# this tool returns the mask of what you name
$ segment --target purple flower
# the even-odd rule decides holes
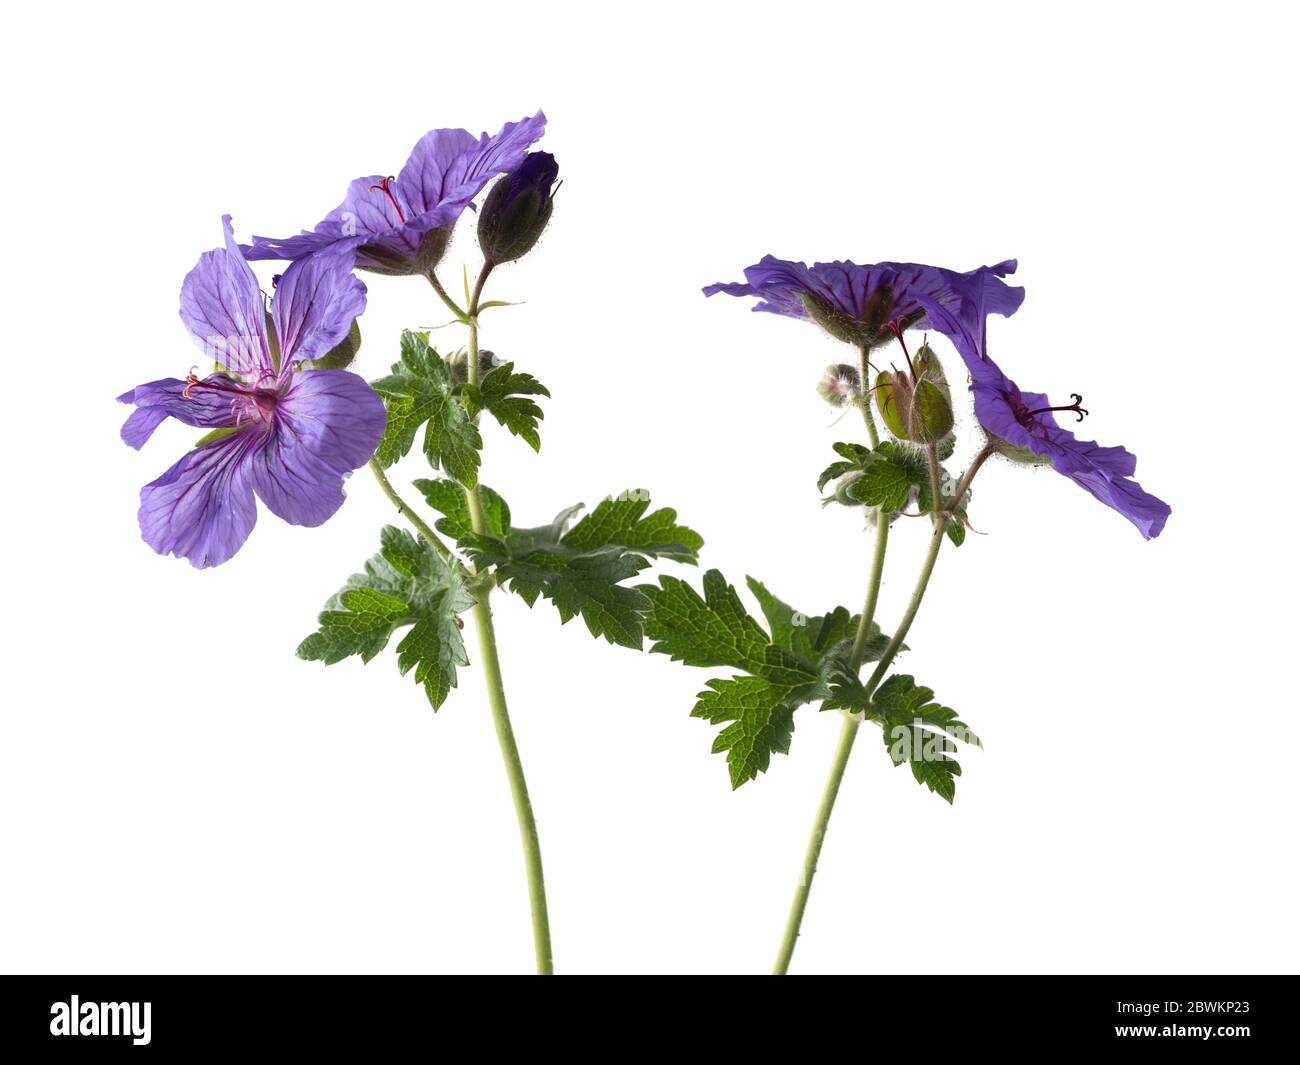
[[[931,328],[949,337],[968,365],[986,357],[985,326],[989,313],[1011,316],[1023,302],[1024,290],[1000,280],[1017,269],[1015,259],[961,273],[937,267],[904,263],[857,264],[846,261],[813,264],[781,260],[769,255],[745,270],[746,283],[718,283],[702,289],[707,297],[719,292],[760,298],[754,309],[814,321],[837,339],[872,349],[913,328]]]
[[[351,274],[347,255],[325,253],[291,265],[279,281],[268,318],[256,278],[233,239],[229,216],[224,216],[225,247],[204,253],[182,285],[180,315],[195,340],[219,366],[208,378],[163,379],[142,385],[117,398],[136,406],[121,430],[123,441],[138,450],[166,417],[216,432],[142,490],[139,520],[144,540],[160,554],[176,554],[201,569],[228,561],[244,543],[256,521],[255,493],[274,514],[293,524],[316,527],[328,519],[343,504],[343,477],[369,460],[383,433],[386,417],[382,402],[361,377],[343,370],[302,370],[300,364],[327,354],[344,336],[365,307],[365,286]]]
[[[248,259],[300,259],[328,248],[339,248],[354,256],[357,267],[385,274],[425,274],[434,268],[444,252],[453,224],[492,177],[518,167],[530,146],[544,134],[545,115],[540,111],[533,117],[505,125],[497,135],[476,137],[462,129],[431,130],[417,143],[397,177],[367,176],[351,182],[343,202],[309,232],[282,239],[255,236],[247,252]]]
[[[1026,449],[1034,455],[1049,459],[1053,468],[1129,519],[1148,540],[1160,534],[1171,512],[1169,505],[1144,491],[1133,478],[1137,458],[1122,447],[1103,447],[1095,442],[1078,440],[1073,433],[1059,426],[1052,412],[1067,411],[1076,414],[1080,422],[1087,411],[1082,408],[1082,397],[1073,393],[1071,404],[1053,406],[1046,395],[1022,391],[987,357],[971,377],[977,418],[989,433],[1017,448]]]

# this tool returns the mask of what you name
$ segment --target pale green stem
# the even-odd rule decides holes
[[[943,501],[941,491],[941,482],[940,465],[936,443],[930,443],[927,448],[927,455],[932,496],[932,509],[938,521],[939,512],[943,509]]]
[[[832,765],[805,854],[801,878],[792,903],[774,973],[779,975],[786,974],[790,962],[808,900],[826,829],[862,718],[858,715],[844,713],[840,736]],[[850,654],[850,666],[854,674],[860,669],[872,628],[882,577],[889,530],[888,514],[878,514],[874,552],[866,597]]]
[[[398,494],[388,479],[377,459],[372,457],[369,462],[369,466],[384,493],[397,509],[417,530],[426,541],[445,559],[449,560],[453,557],[451,552],[425,521]]]
[[[804,860],[801,879],[795,894],[774,969],[776,975],[786,975],[793,954],[828,825],[861,720],[858,715],[846,713],[832,766],[817,812]],[[865,685],[866,698],[872,695],[896,656],[914,620],[928,585],[943,539],[947,516],[941,513],[936,519],[927,555],[902,621],[886,646],[875,670]],[[874,597],[869,591],[868,602],[874,606]]]
[[[553,960],[541,853],[538,832],[519,751],[509,716],[489,598],[491,589],[490,582],[481,582],[476,592],[473,613],[494,726],[509,782],[524,852],[535,948],[537,972],[545,976],[553,973]],[[486,265],[479,276],[466,315],[468,331],[467,369],[470,383],[477,387],[479,379],[479,366],[477,310],[482,288],[491,267]],[[479,490],[477,486],[465,490],[471,525],[475,534],[482,535],[487,530]],[[441,288],[434,279],[435,289]]]

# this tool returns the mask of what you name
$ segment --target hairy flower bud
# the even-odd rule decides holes
[[[481,250],[487,262],[493,266],[519,259],[532,248],[540,237],[551,216],[558,168],[553,156],[544,152],[529,153],[516,170],[502,178],[494,185],[483,204],[478,223],[478,237]]]
[[[843,407],[848,403],[856,401],[860,393],[861,385],[859,371],[850,364],[830,365],[817,385],[817,391],[825,401],[835,407]]]
[[[924,344],[912,361],[915,374],[882,372],[877,378],[875,392],[878,409],[891,432],[898,438],[925,444],[936,443],[952,430],[954,419],[949,386],[933,350]]]
[[[464,349],[460,349],[445,356],[445,360],[451,372],[453,384],[456,385],[468,383],[468,354]],[[478,381],[482,381],[485,376],[502,363],[491,350],[481,350],[479,354],[478,367]]]

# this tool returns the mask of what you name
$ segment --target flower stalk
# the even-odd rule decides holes
[[[552,975],[554,970],[540,841],[520,753],[509,715],[490,601],[491,583],[485,582],[476,589],[473,614],[494,727],[508,779],[523,847],[531,913],[537,974]],[[479,383],[478,311],[481,295],[492,265],[486,263],[478,277],[465,314],[468,333],[467,369],[469,382],[476,387]],[[487,530],[479,487],[464,488],[472,530],[480,536]],[[434,280],[435,291],[442,287]]]

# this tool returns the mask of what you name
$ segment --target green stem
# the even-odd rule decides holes
[[[804,860],[801,879],[795,894],[774,969],[776,975],[786,975],[794,951],[827,828],[862,718],[855,714],[845,714],[838,746],[817,812]],[[936,520],[927,555],[907,609],[898,628],[887,645],[875,670],[865,685],[867,698],[873,693],[896,656],[915,617],[928,585],[944,536],[946,517],[941,514]],[[874,594],[869,590],[867,602],[874,608]],[[884,554],[878,537],[878,552]]]
[[[494,726],[509,782],[524,852],[532,921],[537,971],[541,975],[551,975],[554,971],[540,842],[519,751],[508,713],[488,590],[478,593],[473,612]]]
[[[397,509],[417,530],[426,541],[445,559],[452,559],[452,553],[424,520],[398,494],[388,479],[377,459],[372,457],[369,462],[369,466],[384,493]]]
[[[855,674],[861,666],[874,619],[883,572],[883,568],[889,533],[889,516],[882,511],[877,514],[875,547],[866,598],[850,655],[850,665]]]
[[[874,418],[871,412],[870,385],[870,366],[868,358],[868,349],[866,345],[861,345],[859,353],[860,391],[859,402],[870,443],[873,449],[879,445],[880,441]]]
[[[787,974],[795,947],[828,824],[862,719],[853,714],[843,714],[840,736],[829,776],[825,785],[805,854],[801,878],[792,903],[773,973],[778,976]]]
[[[927,448],[927,454],[932,496],[932,509],[938,521],[939,512],[943,509],[943,502],[941,490],[941,482],[940,465],[936,443],[930,443]]]
[[[834,759],[823,793],[805,855],[801,878],[792,903],[774,972],[780,976],[787,972],[798,936],[826,830],[862,719],[859,715],[845,713],[843,717],[841,732]],[[888,515],[882,512],[878,515],[874,553],[866,597],[850,655],[850,666],[855,674],[860,668],[872,627],[880,589],[889,531]]]
[[[477,592],[473,613],[494,726],[509,782],[524,852],[536,958],[537,972],[542,975],[553,975],[553,961],[541,850],[537,828],[520,755],[508,711],[490,603],[491,583],[484,583]],[[468,330],[467,368],[469,381],[476,387],[479,381],[477,308],[484,282],[492,267],[485,265],[479,276],[465,317]],[[487,530],[478,485],[465,490],[471,525],[476,534],[482,535]]]
[[[430,271],[426,276],[437,295],[452,312],[459,321],[466,322],[468,315],[450,296],[434,272]]]

